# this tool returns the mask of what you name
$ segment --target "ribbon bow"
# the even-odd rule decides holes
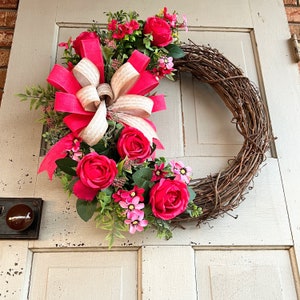
[[[61,91],[56,92],[54,110],[71,113],[63,119],[72,132],[57,143],[52,147],[45,157],[39,169],[39,172],[46,170],[51,180],[56,168],[55,160],[65,157],[69,148],[71,139],[79,137],[89,145],[92,146],[98,143],[105,133],[108,127],[107,117],[135,128],[141,131],[150,142],[156,144],[157,148],[163,148],[157,136],[154,124],[148,119],[152,112],[165,109],[165,101],[163,95],[157,95],[148,97],[142,96],[148,93],[159,84],[158,80],[146,68],[149,63],[150,58],[136,50],[132,54],[128,61],[119,68],[112,77],[110,85],[104,82],[104,65],[102,56],[100,43],[98,38],[93,39],[81,40],[83,57],[79,63],[70,71],[59,65],[54,66],[48,77],[48,82]]]

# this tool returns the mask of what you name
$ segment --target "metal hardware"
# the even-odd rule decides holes
[[[293,48],[296,61],[296,62],[300,62],[300,45],[296,34],[292,34],[291,39],[292,44]]]
[[[38,239],[41,220],[43,201],[41,198],[4,198],[0,197],[0,239]],[[25,227],[16,228],[12,227],[8,220],[12,221],[9,214],[10,209],[20,207],[20,204],[24,206],[24,204],[29,208],[33,215],[32,223],[30,223],[28,227],[24,226]],[[18,209],[15,216],[21,218],[22,211]]]

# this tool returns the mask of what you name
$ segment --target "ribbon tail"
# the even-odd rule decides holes
[[[121,113],[117,113],[117,117],[120,122],[137,129],[142,132],[147,139],[148,139],[151,144],[156,141],[158,141],[158,144],[162,146],[157,135],[157,134],[154,129],[150,124],[149,122],[142,118],[141,117],[133,116]]]
[[[149,97],[153,102],[153,104],[152,113],[157,112],[162,110],[166,110],[166,107],[165,98],[163,94],[161,94],[157,95],[149,96]]]
[[[104,135],[108,127],[108,124],[106,118],[107,111],[105,102],[103,101],[102,100],[97,110],[92,119],[86,127],[81,131],[79,135],[82,139],[84,141],[90,146],[93,146],[97,144],[101,139]]]
[[[50,181],[51,179],[52,181],[53,175],[57,167],[56,162],[56,160],[66,157],[67,153],[67,150],[72,148],[73,141],[75,137],[72,133],[70,133],[57,142],[56,144],[51,147],[49,151],[44,158],[39,168],[38,173],[40,173],[44,171],[47,171]]]
[[[87,126],[92,119],[93,118],[93,114],[87,115],[74,114],[70,114],[63,118],[63,120],[64,122],[72,132],[80,132],[83,128]]]

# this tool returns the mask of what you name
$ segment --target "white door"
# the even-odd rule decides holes
[[[0,299],[7,299],[181,299],[296,299],[299,294],[298,262],[300,258],[300,187],[298,180],[300,173],[299,139],[300,127],[300,96],[298,71],[288,44],[289,34],[282,0],[244,0],[212,1],[208,0],[164,1],[158,4],[154,1],[104,1],[55,0],[49,1],[28,0],[20,2],[18,16],[5,91],[0,112],[0,197],[41,197],[45,200],[39,240],[30,241],[0,240]],[[242,204],[234,211],[215,220],[204,223],[197,229],[194,224],[187,224],[185,230],[175,229],[174,238],[168,241],[159,240],[152,231],[132,236],[128,234],[125,240],[116,241],[113,250],[109,251],[104,239],[105,233],[95,227],[93,221],[84,224],[75,213],[75,198],[68,198],[58,181],[50,182],[45,174],[37,176],[41,133],[41,126],[37,123],[38,113],[30,112],[27,103],[20,103],[15,94],[23,91],[25,87],[43,83],[57,57],[57,43],[81,31],[94,19],[105,24],[106,18],[103,12],[121,10],[137,10],[142,18],[153,15],[163,6],[188,16],[189,33],[182,33],[182,40],[192,39],[195,43],[208,44],[217,48],[234,63],[244,70],[247,76],[256,83],[268,104],[274,135],[279,138],[275,141],[276,155],[270,155]],[[231,116],[219,99],[187,75],[182,78],[182,82],[170,83],[163,82],[159,89],[166,94],[168,110],[155,117],[160,136],[166,147],[164,156],[180,158],[193,166],[195,178],[205,176],[218,170],[239,150],[241,141],[235,129],[230,124]]]

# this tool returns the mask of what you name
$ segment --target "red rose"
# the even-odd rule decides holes
[[[79,36],[73,41],[73,47],[77,55],[78,53],[81,57],[81,40],[91,39],[98,38],[96,33],[94,32],[88,32],[84,31],[86,32],[81,32]]]
[[[153,38],[152,45],[160,47],[164,47],[168,45],[172,42],[172,33],[170,25],[164,20],[158,17],[149,17],[146,21],[144,28],[144,34],[152,34]]]
[[[122,131],[120,135],[119,139],[117,143],[117,150],[121,158],[123,159],[126,157],[131,160],[134,160],[140,163],[144,162],[151,154],[151,149],[149,140],[146,138],[142,132],[132,127],[125,127]]]
[[[154,185],[150,191],[150,204],[152,208],[153,215],[158,218],[165,220],[169,220],[174,218],[185,211],[188,204],[189,198],[189,193],[186,184],[182,182],[177,180],[167,179],[161,179],[158,183]]]
[[[115,161],[103,155],[99,155],[97,152],[93,152],[86,155],[82,158],[78,164],[76,171],[79,179],[75,184],[73,188],[73,192],[78,198],[90,201],[95,197],[99,190],[105,189],[110,186],[113,182],[117,174],[117,169]]]

